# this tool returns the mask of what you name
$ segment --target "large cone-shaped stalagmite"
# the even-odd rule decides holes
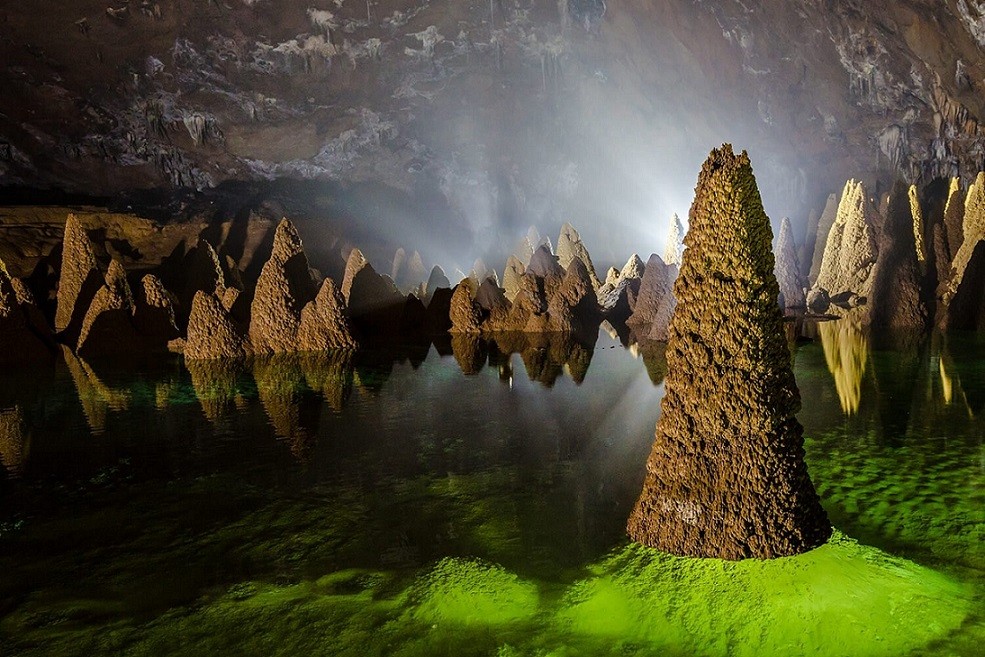
[[[736,156],[728,145],[712,152],[699,177],[680,274],[674,287],[678,303],[671,325],[667,354],[667,375],[655,442],[648,462],[644,488],[628,523],[628,533],[635,541],[678,555],[731,559],[780,557],[804,552],[826,541],[832,530],[807,472],[802,444],[803,429],[794,415],[800,404],[776,298],[780,290],[773,274],[772,234],[746,153]]]

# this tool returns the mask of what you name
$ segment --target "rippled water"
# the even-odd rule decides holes
[[[623,526],[639,488],[659,409],[665,363],[660,352],[625,348],[603,332],[595,344],[518,338],[393,347],[347,358],[322,355],[186,367],[178,360],[103,365],[67,358],[49,371],[4,373],[0,384],[0,654],[652,655],[681,654],[978,654],[985,628],[985,339],[966,335],[917,341],[901,336],[872,336],[833,322],[795,349],[795,370],[802,395],[808,466],[839,534],[831,544],[800,558],[738,564],[678,559],[627,546]]]

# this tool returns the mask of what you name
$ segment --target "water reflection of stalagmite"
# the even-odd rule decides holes
[[[130,391],[113,388],[105,384],[95,373],[89,364],[85,361],[76,357],[68,348],[63,347],[64,360],[68,368],[89,426],[93,433],[102,433],[105,429],[108,410],[119,411],[124,411],[129,408],[131,397]]]
[[[300,365],[309,388],[322,394],[329,405],[335,412],[340,412],[343,408],[351,395],[353,388],[353,353],[346,351],[330,351],[306,353],[300,356]]]
[[[28,448],[23,413],[19,405],[14,407],[0,410],[0,464],[12,475],[18,475],[22,470],[26,459]]]
[[[300,360],[296,355],[288,354],[254,359],[253,372],[260,401],[274,429],[276,435],[287,442],[293,454],[302,460],[312,448],[316,434],[321,401],[316,394],[307,387]]]
[[[563,373],[570,377],[576,384],[581,384],[586,377],[594,352],[594,342],[587,340],[580,340],[570,334],[540,334],[509,332],[494,335],[494,346],[500,355],[498,361],[509,362],[512,354],[516,353],[520,354],[529,379],[543,384],[548,387],[552,386]]]
[[[239,381],[243,368],[243,361],[230,359],[214,359],[210,360],[186,360],[185,365],[189,372],[193,388],[207,419],[215,424],[230,413],[230,406],[241,407],[245,405],[240,394]]]
[[[460,333],[452,334],[451,344],[454,358],[465,375],[473,375],[479,373],[485,364],[487,354],[486,343],[476,335]]]
[[[647,343],[645,347],[641,349],[641,353],[646,370],[651,381],[655,385],[659,385],[663,383],[667,373],[666,348],[666,343]]]
[[[846,321],[821,322],[818,327],[827,366],[833,377],[843,412],[850,415],[858,412],[861,399],[861,383],[866,370],[868,359],[868,342],[862,331],[856,326]]]

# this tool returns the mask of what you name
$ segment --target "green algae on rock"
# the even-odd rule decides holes
[[[654,444],[649,458],[643,490],[627,524],[632,540],[679,555],[732,559],[780,557],[800,553],[824,543],[831,529],[803,461],[803,429],[794,415],[801,407],[777,300],[779,288],[773,272],[772,233],[746,152],[736,156],[729,144],[711,152],[699,176],[680,274],[673,289],[678,305],[672,319],[667,354],[668,372]]]

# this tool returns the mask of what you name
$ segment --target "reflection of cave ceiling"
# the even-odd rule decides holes
[[[977,170],[985,154],[978,120],[985,106],[985,2],[970,0],[841,1],[825,0],[609,0],[494,0],[471,3],[449,0],[48,0],[41,9],[29,1],[0,6],[0,182],[108,195],[131,189],[170,187],[208,188],[230,180],[261,180],[285,177],[379,186],[413,197],[434,194],[479,237],[505,225],[615,218],[628,223],[685,208],[700,161],[723,139],[751,150],[770,213],[801,215],[849,175],[886,181],[894,171],[911,180]]]

